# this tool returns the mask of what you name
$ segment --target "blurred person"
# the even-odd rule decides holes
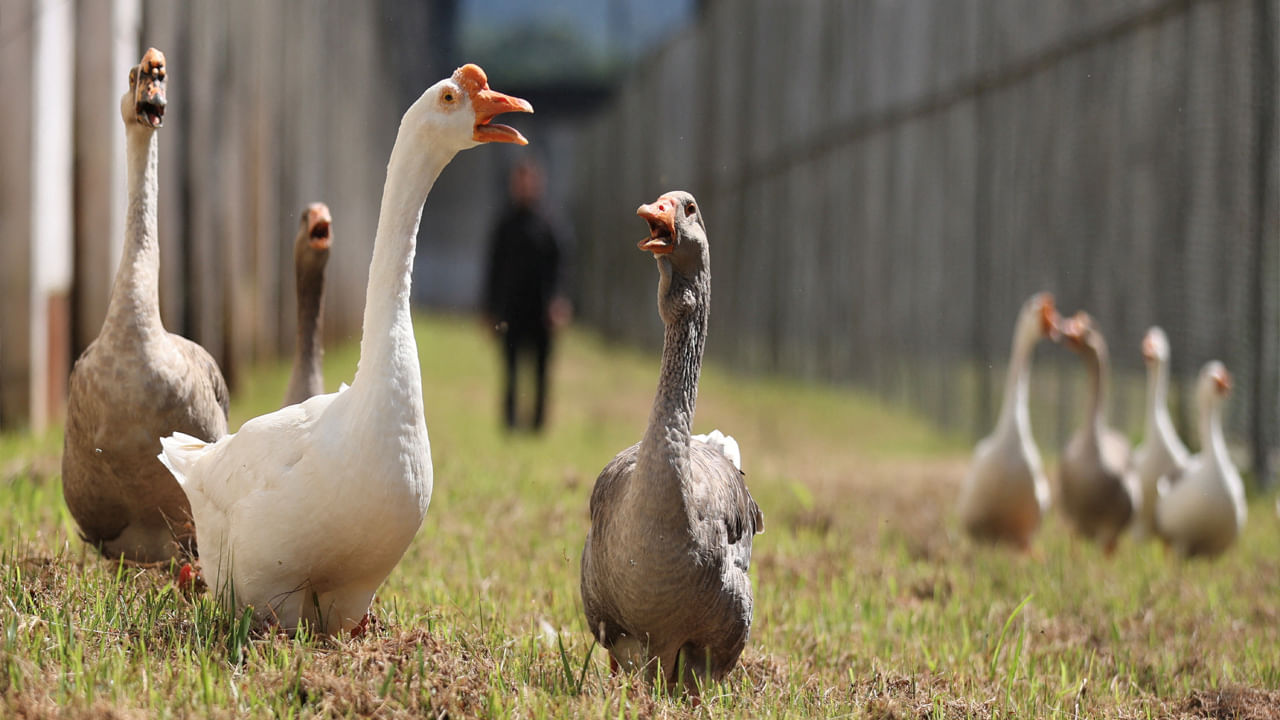
[[[512,167],[509,178],[509,203],[496,224],[491,239],[484,297],[486,320],[497,334],[504,361],[505,385],[503,408],[505,425],[510,430],[517,428],[517,377],[521,358],[532,356],[535,368],[536,393],[531,426],[534,431],[542,430],[546,414],[547,370],[555,330],[569,322],[572,307],[563,292],[563,235],[541,207],[544,179],[540,165],[526,158]]]

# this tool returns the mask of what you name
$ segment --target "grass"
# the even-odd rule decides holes
[[[657,353],[615,349],[582,332],[569,333],[558,352],[551,426],[545,436],[507,435],[497,425],[496,352],[474,321],[431,318],[418,326],[436,483],[430,512],[412,547],[377,596],[375,632],[358,640],[291,639],[254,633],[244,618],[225,615],[205,597],[184,598],[170,570],[130,567],[101,560],[77,539],[57,485],[60,436],[0,436],[0,716],[309,717],[857,717],[890,718],[1089,717],[1280,717],[1280,527],[1270,498],[1256,498],[1240,544],[1217,562],[1181,562],[1156,545],[1125,542],[1111,559],[1073,537],[1051,516],[1030,555],[971,544],[960,536],[951,511],[969,445],[847,390],[739,377],[711,367],[705,372],[695,430],[722,428],[741,440],[751,489],[766,514],[767,533],[756,538],[756,622],[740,668],[704,694],[701,706],[654,692],[632,677],[612,677],[584,627],[578,594],[578,564],[591,486],[600,467],[642,432],[656,379]],[[247,374],[234,402],[232,427],[279,404],[288,369],[272,365]],[[353,375],[355,347],[343,347],[326,359],[330,384]]]

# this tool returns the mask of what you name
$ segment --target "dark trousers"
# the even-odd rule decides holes
[[[545,417],[547,378],[547,368],[551,345],[551,332],[543,325],[539,324],[532,327],[509,326],[503,338],[503,346],[505,363],[506,385],[504,403],[505,421],[508,428],[513,430],[517,425],[516,406],[518,365],[520,356],[532,353],[535,362],[536,376],[536,396],[532,426],[533,430],[541,430]]]

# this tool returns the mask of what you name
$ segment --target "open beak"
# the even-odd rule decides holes
[[[650,235],[638,243],[638,249],[651,252],[656,256],[673,252],[675,248],[675,202],[663,196],[652,204],[643,204],[637,209],[636,214],[645,220],[650,226]]]
[[[308,242],[310,249],[317,251],[329,250],[331,241],[331,217],[328,207],[322,203],[316,203],[308,208],[307,213],[308,233],[309,237]]]
[[[1058,342],[1061,337],[1061,318],[1056,311],[1052,296],[1046,298],[1041,306],[1041,319],[1042,333],[1053,342]]]
[[[162,52],[153,48],[148,48],[136,70],[135,113],[140,124],[151,129],[161,128],[167,103],[165,89],[165,58]]]
[[[491,124],[491,119],[500,114],[510,112],[518,112],[533,113],[532,105],[527,101],[485,88],[476,93],[471,100],[476,117],[473,139],[479,142],[503,142],[527,145],[528,141],[520,132],[509,126],[498,124]]]
[[[1086,321],[1077,315],[1062,321],[1061,332],[1062,337],[1066,339],[1071,346],[1077,348],[1083,347],[1084,343],[1084,339],[1088,326]]]
[[[456,69],[451,79],[470,97],[475,119],[473,139],[478,142],[504,142],[527,146],[528,142],[516,129],[503,125],[491,124],[492,119],[498,115],[509,112],[520,112],[533,113],[533,107],[528,101],[500,93],[489,88],[485,72],[477,65],[469,63]]]
[[[1230,392],[1232,385],[1232,378],[1230,373],[1224,368],[1214,369],[1212,376],[1219,393],[1224,395]]]
[[[328,219],[318,221],[310,228],[310,235],[309,246],[314,250],[320,251],[329,249],[331,240],[331,224]]]

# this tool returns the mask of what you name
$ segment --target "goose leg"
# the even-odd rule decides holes
[[[351,639],[357,639],[363,637],[369,630],[371,626],[376,624],[376,620],[371,622],[371,617],[369,613],[365,613],[360,620],[350,631],[350,635]]]

